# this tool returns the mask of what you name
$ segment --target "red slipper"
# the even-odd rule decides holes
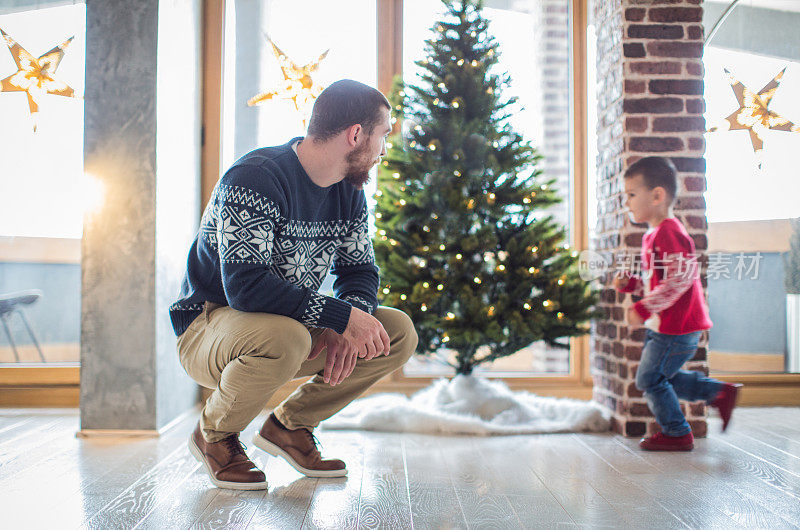
[[[668,436],[660,432],[646,438],[642,438],[639,444],[640,448],[650,451],[691,451],[693,448],[693,436],[691,432],[685,435],[676,437]]]
[[[733,409],[735,408],[739,389],[743,386],[740,384],[734,384],[724,383],[722,388],[710,405],[718,409],[722,422],[722,433],[726,430],[730,421]]]

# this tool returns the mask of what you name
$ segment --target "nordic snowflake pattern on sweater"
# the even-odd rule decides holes
[[[378,272],[368,231],[368,217],[364,193],[343,182],[328,188],[317,187],[310,181],[288,145],[257,150],[240,159],[217,184],[202,217],[199,230],[190,253],[180,299],[169,309],[176,333],[180,335],[199,313],[203,300],[225,305],[241,311],[283,314],[313,327],[328,327],[341,333],[346,326],[352,306],[372,313],[377,307]],[[317,292],[329,271],[337,277],[334,287],[335,297]]]

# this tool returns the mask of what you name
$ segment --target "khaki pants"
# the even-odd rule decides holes
[[[305,428],[312,429],[344,407],[384,376],[403,366],[417,347],[417,336],[410,318],[403,311],[381,306],[373,314],[381,322],[390,338],[390,354],[368,360],[359,359],[351,375],[334,387],[325,383],[322,377],[326,356],[325,350],[313,360],[307,360],[314,341],[322,330],[308,327],[291,318],[274,314],[241,312],[228,307],[206,302],[203,311],[177,340],[180,362],[190,377],[202,386],[214,389],[202,411],[200,422],[204,438],[209,442],[216,442],[233,433],[239,433],[261,412],[274,392],[291,379],[314,376],[298,388],[273,411],[279,421],[289,429]]]

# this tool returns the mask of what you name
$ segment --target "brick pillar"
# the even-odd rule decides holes
[[[693,238],[702,264],[703,287],[706,283],[707,225],[703,193],[705,189],[703,72],[702,57],[703,28],[701,0],[594,0],[594,17],[597,30],[598,149],[597,172],[598,219],[596,249],[608,257],[639,252],[644,229],[625,222],[622,174],[628,165],[643,156],[658,155],[671,157],[679,172],[679,186],[675,212]],[[625,322],[625,311],[632,303],[632,296],[614,291],[609,274],[603,289],[601,303],[605,317],[595,325],[592,338],[592,371],[594,379],[594,399],[612,411],[614,430],[629,437],[657,431],[657,425],[634,381],[640,358],[645,329],[629,327]],[[705,405],[701,403],[683,403],[695,436],[706,435]],[[696,358],[687,364],[688,369],[707,371],[706,353],[707,337],[704,333]]]

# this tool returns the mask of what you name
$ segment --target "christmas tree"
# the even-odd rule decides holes
[[[488,22],[481,14],[482,2],[473,0],[445,1],[446,18],[433,26],[433,37],[426,41],[426,58],[416,63],[424,70],[418,85],[405,86],[398,80],[389,99],[402,126],[399,134],[392,138],[378,175],[375,250],[382,275],[380,293],[384,304],[405,310],[414,322],[420,338],[419,353],[431,354],[445,347],[456,354],[448,360],[458,374],[470,374],[475,366],[511,354],[536,341],[545,341],[548,345],[569,348],[568,337],[586,334],[597,295],[578,275],[577,254],[566,245],[566,231],[545,210],[561,201],[552,179],[546,179],[537,167],[541,157],[507,122],[517,100],[501,96],[501,87],[510,81],[507,75],[499,76],[489,72],[498,60],[498,45],[488,32]]]

